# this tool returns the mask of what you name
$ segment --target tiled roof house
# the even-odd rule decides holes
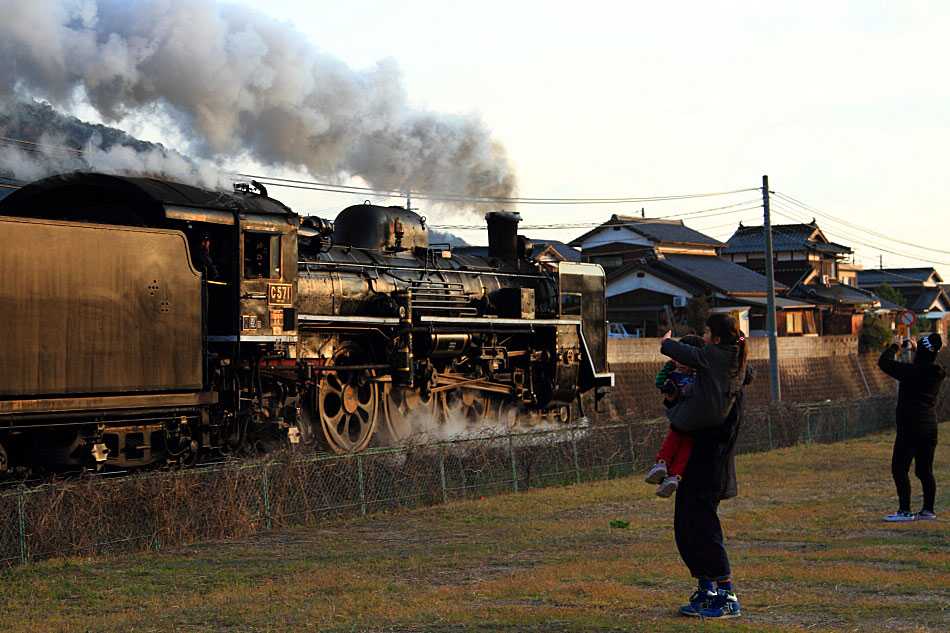
[[[614,215],[610,220],[569,243],[582,248],[582,261],[601,264],[607,272],[607,317],[609,321],[624,323],[626,330],[645,336],[656,336],[665,331],[669,322],[682,323],[687,320],[688,305],[691,300],[702,299],[712,310],[737,312],[745,320],[743,327],[746,332],[764,333],[764,325],[767,288],[764,276],[718,256],[725,244],[686,226],[680,221],[666,221]],[[816,321],[817,308],[807,303],[790,299],[778,298],[777,310],[794,315],[789,319],[779,318],[780,333],[793,334],[817,333],[819,325]],[[777,282],[776,291],[786,290],[785,286]]]

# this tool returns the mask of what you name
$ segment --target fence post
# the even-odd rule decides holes
[[[440,446],[439,451],[439,462],[440,472],[443,503],[448,503],[445,469],[444,462],[444,446]]]
[[[767,405],[767,420],[768,442],[768,449],[769,451],[773,450],[773,443],[772,432],[771,417],[772,409],[771,405]]]
[[[263,488],[263,495],[265,518],[265,531],[271,531],[271,520],[270,505],[267,474],[267,465],[265,460],[262,464],[263,476],[262,475]]]
[[[577,448],[576,435],[576,431],[572,429],[571,434],[571,440],[575,473],[575,480],[577,484],[581,483],[581,478],[580,474],[578,453]]]
[[[805,410],[806,441],[807,445],[808,444],[812,443],[812,438],[810,421],[811,415],[811,407],[806,407]]]
[[[25,528],[25,520],[24,516],[25,512],[24,507],[24,494],[22,491],[18,497],[18,522],[20,542],[20,556],[21,564],[25,566],[27,563],[27,550]]]
[[[513,442],[510,433],[508,436],[508,444],[512,477],[513,490],[516,494],[519,491],[517,475],[517,470],[516,461],[513,448]]]
[[[365,491],[362,459],[362,455],[358,453],[357,456],[358,474],[358,478],[360,498],[361,515],[365,517],[366,513]]]
[[[847,404],[842,407],[842,424],[843,440],[848,439],[848,428],[847,426],[849,409]]]
[[[636,469],[636,459],[634,447],[634,442],[632,426],[632,422],[628,421],[627,425],[629,445],[630,449],[631,461],[631,473],[635,475]]]

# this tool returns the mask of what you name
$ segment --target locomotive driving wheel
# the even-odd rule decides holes
[[[411,389],[396,387],[389,387],[385,392],[382,427],[388,441],[395,444],[411,439],[413,434],[425,429],[431,428],[435,424],[437,397],[432,395],[417,388]]]
[[[377,416],[378,387],[367,371],[338,369],[324,372],[319,380],[316,396],[316,406],[323,443],[335,453],[341,453],[361,450],[367,446],[376,428]],[[327,364],[335,366],[358,365],[368,364],[369,358],[357,345],[349,343],[339,347]]]
[[[455,425],[461,422],[466,426],[472,426],[485,421],[487,417],[491,416],[490,406],[490,399],[474,389],[457,388],[441,394],[441,407],[444,422]]]
[[[501,429],[510,430],[517,425],[519,411],[519,407],[517,401],[505,396],[497,395],[492,395],[490,408],[491,414],[491,418],[498,423]]]

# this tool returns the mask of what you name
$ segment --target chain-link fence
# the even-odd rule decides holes
[[[185,543],[225,538],[328,519],[445,503],[453,500],[630,475],[650,467],[669,427],[664,419],[572,428],[371,451],[341,456],[306,456],[200,467],[181,471],[149,473],[117,479],[99,479],[54,483],[0,494],[0,565],[26,564],[53,557],[138,551]],[[747,410],[740,436],[739,452],[761,451],[806,442],[833,442],[893,427],[893,395],[815,404],[783,405]]]

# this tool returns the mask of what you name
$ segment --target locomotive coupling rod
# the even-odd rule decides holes
[[[473,380],[460,383],[443,385],[430,389],[430,393],[434,394],[445,391],[461,387],[502,394],[507,395],[511,395],[512,391],[509,387],[492,383],[482,382],[478,380]]]
[[[368,364],[364,365],[310,365],[310,368],[314,371],[332,372],[341,371],[357,371],[380,370],[386,370],[391,368],[391,366],[387,364]]]

